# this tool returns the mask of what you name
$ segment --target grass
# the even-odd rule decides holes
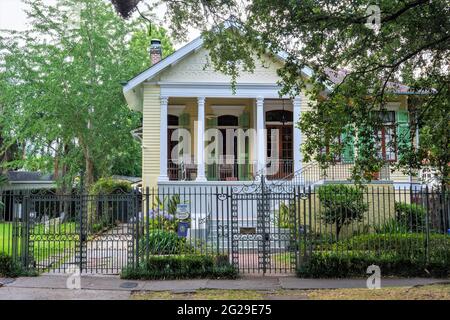
[[[76,226],[74,222],[69,222],[54,226],[56,225],[51,225],[46,228],[42,223],[35,226],[33,235],[31,237],[34,243],[34,258],[38,263],[46,260],[54,256],[65,258],[63,254],[65,251],[69,254],[73,252],[79,236],[76,233]],[[10,254],[12,250],[12,232],[13,227],[12,223],[0,223],[0,252]],[[19,237],[18,242],[18,253],[20,254],[21,247]]]
[[[153,292],[136,292],[132,295],[132,299],[139,300],[274,300],[286,299],[293,300],[397,300],[450,300],[450,284],[437,284],[433,285],[410,287],[396,287],[384,288],[376,290],[362,289],[332,289],[310,290],[277,290],[269,291],[247,290],[198,290],[191,292],[183,292],[179,293],[167,291]]]

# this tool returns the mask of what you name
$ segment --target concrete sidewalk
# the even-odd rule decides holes
[[[38,277],[25,277],[14,279],[0,279],[0,299],[92,299],[120,300],[129,298],[133,291],[156,291],[189,292],[204,289],[243,290],[249,290],[270,291],[283,289],[291,290],[354,288],[366,288],[366,279],[301,279],[294,277],[276,277],[272,276],[258,277],[245,277],[235,280],[161,280],[145,281],[123,280],[117,276],[81,275],[81,290],[67,290],[67,275],[43,275]],[[410,287],[445,282],[450,284],[450,280],[422,278],[411,278],[409,279],[382,279],[381,283],[382,287]]]

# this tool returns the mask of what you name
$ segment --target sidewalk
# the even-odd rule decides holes
[[[68,275],[43,275],[38,277],[25,277],[14,279],[0,279],[0,299],[82,299],[117,300],[128,299],[133,292],[140,291],[169,291],[177,293],[188,292],[205,289],[236,290],[249,290],[270,291],[283,289],[290,290],[357,288],[366,288],[366,279],[301,279],[294,277],[246,277],[236,280],[187,280],[145,281],[123,280],[117,276],[81,275],[81,290],[69,290],[66,286]],[[445,282],[450,284],[450,280],[437,279],[412,278],[408,279],[382,279],[381,287],[410,287]]]

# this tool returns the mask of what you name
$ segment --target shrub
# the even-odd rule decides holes
[[[120,192],[124,193],[128,193],[132,191],[131,185],[129,182],[120,180],[115,180],[111,178],[101,178],[95,183],[90,187],[89,193],[93,195],[105,195],[114,194]]]
[[[0,252],[0,277],[8,277],[29,276],[36,276],[37,274],[36,272],[24,270],[18,263],[14,261],[12,257]]]
[[[177,205],[181,203],[180,196],[176,194],[172,196],[165,196],[162,201],[158,196],[153,206],[154,209],[149,212],[149,216],[150,218],[149,223],[151,229],[159,230],[163,230],[177,232],[178,224],[181,220],[176,218]],[[188,222],[192,221],[189,219],[185,219],[181,221]]]
[[[179,237],[176,233],[162,230],[156,230],[150,232],[148,236],[144,235],[140,241],[140,251],[141,255],[148,253],[152,255],[163,255],[172,254],[191,253],[195,250],[190,244],[186,243],[186,239],[182,237]]]
[[[276,218],[277,219],[277,223],[279,228],[293,228],[294,226],[292,222],[292,215],[295,215],[295,208],[289,208],[289,206],[284,203],[281,203],[279,208],[278,215]]]
[[[340,231],[344,225],[350,224],[354,221],[361,221],[365,212],[368,210],[368,206],[365,202],[364,204],[363,191],[362,187],[340,184],[332,184],[328,185],[325,185],[318,188],[318,194],[320,202],[323,208],[321,218],[325,223],[335,225],[337,239],[339,239]]]
[[[137,268],[127,268],[122,271],[121,277],[125,279],[175,279],[198,278],[237,278],[237,272],[228,261],[228,257],[203,255],[171,255],[169,256],[153,256],[143,263]]]
[[[318,247],[323,250],[329,250],[335,252],[343,252],[347,251],[360,252],[372,252],[376,253],[385,252],[389,252],[408,258],[426,258],[426,235],[419,233],[406,233],[404,234],[372,234],[360,235],[331,244],[323,244]],[[428,241],[428,251],[430,261],[439,261],[447,259],[450,264],[450,237],[442,234],[430,234]]]
[[[417,232],[423,230],[425,226],[425,222],[426,212],[425,208],[421,205],[417,204],[410,204],[399,202],[395,202],[394,206],[396,215],[396,220],[402,225],[409,230],[413,232]]]
[[[334,252],[326,251],[324,252],[313,252],[306,263],[302,264],[297,271],[298,277],[325,278],[367,277],[366,271],[368,266],[374,264],[380,267],[382,276],[426,277],[429,276],[446,278],[450,275],[448,265],[449,261],[435,261],[427,263],[422,259],[416,259],[406,258],[393,253],[383,253],[379,254],[356,252],[349,251],[347,252]]]

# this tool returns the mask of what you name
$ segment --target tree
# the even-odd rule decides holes
[[[350,224],[355,221],[361,221],[368,209],[368,204],[364,202],[364,194],[362,188],[359,186],[352,186],[341,184],[334,185],[326,185],[318,188],[318,195],[322,208],[321,218],[325,223],[334,225],[336,229],[336,240],[339,240],[340,233],[343,226]]]
[[[0,125],[5,142],[3,148],[8,148],[15,140],[26,144],[26,158],[21,162],[25,166],[47,171],[55,170],[64,185],[71,185],[75,176],[84,171],[85,185],[90,186],[96,178],[113,174],[140,174],[141,147],[131,136],[130,131],[140,125],[141,118],[140,114],[130,111],[126,105],[123,97],[121,83],[149,66],[150,59],[146,49],[150,42],[137,41],[143,39],[142,24],[135,21],[127,22],[117,16],[110,5],[101,0],[59,0],[55,6],[47,6],[40,0],[26,0],[29,6],[28,17],[32,30],[24,32],[6,32],[0,40],[0,70],[4,70],[4,75],[0,80],[0,105],[5,106]],[[161,40],[169,53],[173,49],[167,36]],[[159,37],[163,33],[160,28],[153,28]]]
[[[235,78],[241,71],[254,69],[253,56],[285,51],[286,63],[279,73],[282,87],[281,93],[294,96],[301,90],[305,90],[314,103],[311,112],[304,116],[298,125],[307,137],[302,148],[305,162],[314,159],[326,166],[333,163],[334,155],[324,156],[321,151],[327,146],[335,154],[343,153],[345,146],[337,139],[343,135],[357,140],[358,156],[355,160],[354,176],[370,178],[366,173],[377,171],[384,163],[377,155],[377,140],[373,132],[381,127],[380,118],[373,115],[375,110],[385,110],[387,101],[399,94],[419,93],[420,97],[413,113],[409,115],[410,132],[405,131],[399,138],[401,155],[398,167],[412,174],[426,164],[436,168],[443,183],[447,183],[450,175],[448,145],[450,114],[449,104],[450,96],[449,92],[450,8],[446,0],[377,1],[377,6],[367,6],[367,1],[357,0],[333,1],[329,0],[315,1],[282,0],[278,1],[254,0],[244,3],[231,0],[202,1],[194,0],[181,1],[165,0],[174,34],[182,35],[190,25],[202,28],[206,47],[210,50],[211,62],[216,69]],[[418,128],[427,134],[426,141],[419,149],[412,146]],[[136,6],[137,1],[123,1],[126,15]],[[309,79],[300,71],[307,66],[313,69],[313,75]],[[231,17],[233,28],[223,22]],[[213,25],[212,31],[206,31]]]

